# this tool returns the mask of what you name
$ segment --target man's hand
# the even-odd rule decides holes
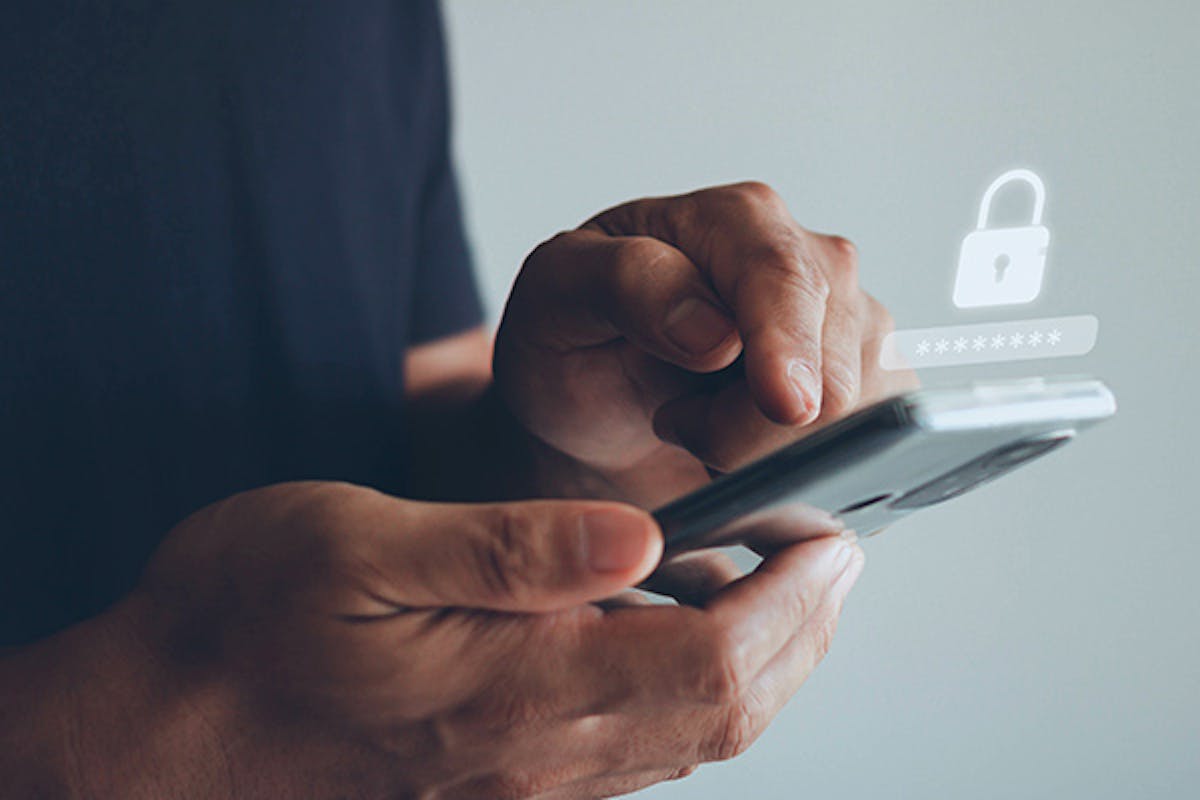
[[[160,548],[140,588],[109,615],[0,662],[4,687],[27,687],[6,700],[1,773],[12,787],[91,797],[501,798],[610,796],[684,774],[701,762],[732,757],[746,748],[825,654],[844,598],[862,566],[861,551],[835,536],[778,551],[744,579],[706,569],[675,578],[697,607],[598,602],[642,581],[658,561],[663,543],[649,515],[633,507],[597,501],[546,501],[484,505],[417,504],[345,484],[285,484],[237,496],[198,512],[176,528]],[[22,709],[64,708],[52,748],[22,723]]]
[[[743,183],[672,197],[631,202],[602,213],[577,230],[558,235],[532,252],[517,279],[497,339],[494,371],[497,388],[522,426],[544,443],[599,474],[617,490],[613,494],[650,507],[708,481],[708,468],[727,472],[794,439],[815,422],[830,420],[895,390],[877,366],[878,346],[892,322],[885,309],[858,286],[855,248],[846,239],[809,232],[794,222],[776,193],[761,183]]]

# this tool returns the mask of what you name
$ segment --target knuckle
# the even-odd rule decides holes
[[[856,245],[850,240],[844,237],[836,235],[827,236],[834,255],[831,266],[841,272],[856,276],[858,265],[858,250]]]
[[[815,263],[805,248],[796,243],[782,242],[761,248],[746,260],[750,268],[745,274],[767,279],[777,284],[776,288],[824,302],[830,295],[832,288],[829,278]]]
[[[479,549],[480,556],[479,571],[487,588],[493,597],[519,604],[527,598],[531,579],[534,575],[540,561],[538,552],[533,540],[536,526],[529,513],[520,508],[498,507],[496,511],[497,518],[490,534],[484,537],[483,545]]]
[[[781,242],[761,247],[743,258],[745,268],[737,275],[733,288],[734,305],[744,302],[769,303],[783,311],[790,311],[798,302],[805,306],[825,306],[832,291],[832,285],[827,275],[808,257],[803,247],[792,243]],[[792,320],[789,314],[777,314],[772,316],[789,322],[794,327],[804,328],[812,320]]]
[[[823,270],[810,268],[798,272],[798,288],[802,291],[810,292],[815,298],[822,302],[826,301],[832,292],[832,284],[827,274]]]
[[[666,244],[650,237],[624,237],[615,243],[615,249],[610,276],[615,293],[619,296],[625,296],[643,290],[644,276],[654,271],[656,265],[669,255],[669,248]]]
[[[336,531],[345,525],[350,510],[359,498],[363,490],[359,487],[343,482],[330,481],[314,483],[305,493],[303,501],[295,507],[295,514],[310,525],[322,529]]]
[[[641,270],[661,259],[667,251],[667,245],[651,237],[645,236],[621,237],[616,244],[616,265],[621,268]]]
[[[745,263],[756,272],[777,272],[787,275],[799,274],[805,264],[803,249],[796,238],[789,234],[776,239],[759,243],[745,254]]]
[[[350,536],[359,506],[368,490],[347,483],[333,482],[319,482],[306,489],[301,500],[290,507],[279,527],[290,539],[292,553],[296,560],[306,556],[311,567],[332,567],[347,558],[357,537]]]
[[[760,723],[750,704],[740,701],[732,704],[720,717],[714,735],[708,743],[705,751],[706,760],[717,761],[727,761],[739,756],[748,750],[760,733]]]
[[[666,778],[667,781],[673,781],[682,779],[688,777],[696,772],[699,766],[695,764],[690,764],[678,768],[671,772]]]
[[[361,534],[361,513],[374,491],[343,482],[313,481],[282,485],[268,489],[276,500],[271,516],[264,520],[260,547],[252,549],[238,562],[239,578],[255,596],[267,595],[278,603],[306,596],[350,614],[361,608],[363,596],[381,583],[369,574],[369,559],[364,557],[364,538]]]
[[[793,630],[800,631],[808,622],[817,609],[819,601],[811,595],[811,591],[802,587],[793,591],[787,599],[780,603],[780,613],[786,615],[788,627]]]
[[[718,705],[737,704],[744,694],[749,680],[746,647],[742,638],[729,627],[718,627],[707,638],[707,646],[701,662],[698,690],[699,697],[705,702]]]
[[[850,261],[857,261],[858,255],[858,249],[853,241],[845,237],[838,235],[831,235],[830,239],[836,250],[846,259]]]
[[[847,364],[840,360],[826,360],[823,368],[824,374],[824,389],[822,403],[824,411],[835,415],[848,410],[853,406],[858,397],[861,378],[858,371],[853,369]]]
[[[780,319],[769,332],[771,338],[789,343],[800,343],[806,348],[805,352],[813,354],[809,357],[816,359],[816,353],[820,351],[820,321],[812,319],[806,316],[802,317],[792,315]],[[811,366],[811,360],[806,366]]]
[[[767,183],[757,180],[749,180],[730,185],[729,189],[738,196],[755,204],[777,205],[781,203],[780,195]]]
[[[831,649],[838,625],[838,617],[834,614],[830,614],[811,624],[811,645],[816,661],[823,659]]]

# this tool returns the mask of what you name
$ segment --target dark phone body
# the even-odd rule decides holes
[[[664,532],[668,555],[697,548],[749,542],[781,543],[824,533],[814,508],[832,513],[861,535],[868,535],[921,508],[948,500],[994,479],[1070,441],[1080,431],[1116,413],[1115,398],[1102,382],[1092,379],[1032,380],[973,384],[962,388],[925,390],[902,395],[875,404],[658,509],[653,513]]]

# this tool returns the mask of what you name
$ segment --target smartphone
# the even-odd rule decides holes
[[[895,396],[853,414],[656,510],[653,514],[663,530],[667,555],[699,548],[759,542],[778,544],[818,535],[839,522],[863,536],[875,533],[914,511],[950,500],[1063,446],[1083,430],[1115,414],[1115,396],[1101,381],[1089,378],[1039,379],[979,383],[957,388],[934,388]]]

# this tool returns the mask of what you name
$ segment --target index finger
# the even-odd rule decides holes
[[[755,678],[794,637],[810,615],[820,608],[828,590],[852,563],[857,549],[839,537],[827,537],[791,546],[764,560],[755,571],[730,583],[701,608],[677,606],[624,607],[584,620],[571,632],[575,645],[559,652],[546,645],[533,649],[540,654],[533,674],[512,675],[513,683],[532,681],[543,699],[558,693],[560,703],[578,708],[581,700],[591,712],[598,713],[632,705],[648,707],[685,703],[706,705],[730,702],[753,684]]]
[[[436,702],[444,706],[463,706],[463,714],[481,719],[536,720],[574,720],[583,717],[621,713],[631,709],[672,718],[701,709],[736,708],[783,651],[796,649],[795,637],[812,615],[821,613],[831,588],[854,561],[855,549],[832,537],[796,545],[766,559],[755,571],[718,593],[706,608],[667,606],[623,607],[608,612],[592,605],[547,615],[450,614],[426,631],[438,635],[451,660],[439,664],[487,665],[487,669],[448,670]],[[787,660],[803,671],[804,660],[791,657]]]
[[[746,379],[757,404],[768,418],[780,424],[798,424],[814,420],[820,411],[822,392],[822,335],[830,286],[821,264],[824,249],[813,245],[811,236],[793,221],[779,196],[763,183],[751,182],[704,190],[680,197],[640,201],[605,212],[590,223],[610,233],[641,233],[665,240],[682,252],[706,274],[723,302],[733,311],[738,331],[744,345]]]

